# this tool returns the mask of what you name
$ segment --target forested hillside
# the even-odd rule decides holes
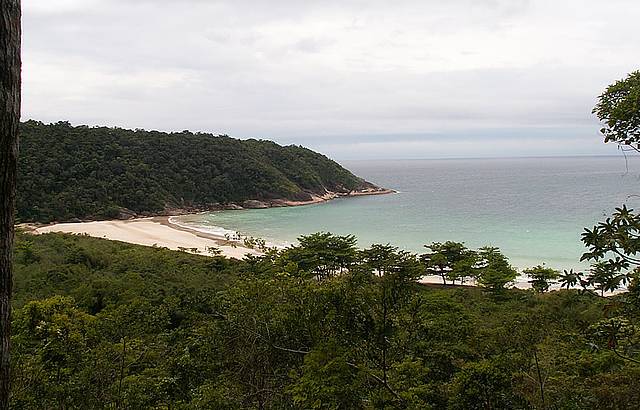
[[[318,234],[301,238],[300,245],[241,261],[196,255],[81,236],[50,234],[35,236],[20,234],[17,241],[12,358],[12,409],[79,408],[286,409],[636,409],[640,400],[640,292],[636,278],[627,292],[607,299],[590,292],[567,290],[549,292],[486,286],[479,288],[426,287],[415,282],[425,269],[417,256],[383,244],[356,251],[353,238]],[[485,274],[493,277],[506,263],[500,259],[487,265]]]
[[[328,191],[343,193],[373,187],[325,156],[299,146],[281,146],[269,141],[257,140],[239,140],[224,136],[187,132],[174,133],[101,127],[73,126],[64,122],[47,125],[33,120],[21,124],[21,131],[17,209],[19,221],[62,221],[77,218],[100,219],[117,217],[122,208],[138,213],[156,213],[168,208],[196,208],[255,199],[268,201],[274,199],[309,200],[311,194],[321,195]]]

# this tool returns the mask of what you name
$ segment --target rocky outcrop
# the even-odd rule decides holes
[[[263,209],[278,207],[299,206],[321,203],[340,197],[350,197],[370,195],[377,195],[395,193],[396,191],[371,185],[363,189],[346,192],[338,192],[326,191],[323,195],[307,192],[292,199],[249,200],[238,203],[229,203],[223,204],[217,203],[213,203],[206,206],[189,206],[173,207],[167,206],[162,212],[142,212],[138,213],[126,208],[119,208],[115,219],[122,220],[128,220],[138,218],[161,216],[174,216],[206,212],[228,210]],[[105,219],[103,218],[87,218],[83,219],[75,218],[64,221],[56,221],[59,222],[84,222],[94,220]]]
[[[242,203],[242,207],[248,209],[260,209],[269,208],[271,204],[262,201],[256,200],[247,200]]]

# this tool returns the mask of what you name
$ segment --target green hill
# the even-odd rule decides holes
[[[66,122],[47,125],[36,121],[22,123],[19,171],[17,213],[19,221],[62,221],[76,219],[101,219],[117,217],[124,210],[143,215],[162,213],[170,209],[209,209],[217,206],[249,200],[272,201],[279,199],[301,201],[330,192],[345,194],[355,190],[376,188],[325,156],[300,146],[281,146],[273,142],[262,140],[240,140],[224,136],[185,131],[176,133],[101,127],[73,126]]]

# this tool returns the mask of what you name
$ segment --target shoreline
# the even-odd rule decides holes
[[[243,201],[240,207],[244,209],[252,209],[256,204],[255,208],[266,208],[288,206],[302,206],[326,202],[338,198],[343,198],[363,196],[370,196],[397,193],[397,191],[392,189],[377,187],[372,187],[359,190],[356,190],[345,193],[328,191],[321,195],[315,194],[310,194],[311,198],[312,199],[299,201],[284,199],[278,199],[266,201],[252,200]]]
[[[17,226],[34,235],[55,232],[84,235],[146,246],[154,246],[208,256],[212,256],[209,251],[211,247],[218,249],[222,256],[239,259],[247,255],[259,255],[264,254],[258,250],[245,246],[243,242],[232,240],[224,236],[191,228],[172,222],[171,217],[226,210],[263,209],[275,207],[302,206],[327,202],[334,199],[344,197],[391,194],[398,192],[391,189],[374,187],[346,193],[339,193],[328,191],[322,195],[312,195],[309,201],[298,201],[279,199],[268,202],[249,200],[242,202],[242,206],[234,203],[197,208],[174,208],[158,214],[140,215],[126,209],[122,209],[119,218],[107,220],[76,220],[64,222],[55,222],[48,224],[24,223]]]
[[[119,220],[61,223],[39,226],[28,224],[21,224],[16,226],[31,234],[37,235],[49,233],[63,233],[79,235],[87,235],[92,237],[123,242],[145,246],[165,248],[176,251],[182,251],[202,256],[211,257],[216,256],[209,252],[209,248],[219,249],[221,256],[237,259],[241,259],[248,255],[261,256],[263,252],[247,247],[242,243],[228,239],[223,236],[205,232],[180,225],[171,222],[169,216],[157,216],[153,217]],[[478,287],[474,280],[469,280],[464,284],[448,282],[444,284],[440,276],[427,275],[420,278],[417,282],[423,285],[439,287]],[[525,278],[519,275],[510,287],[521,289],[526,289],[532,287]],[[559,289],[557,285],[552,287],[553,291]]]
[[[66,223],[59,223],[41,226],[20,225],[34,235],[56,232],[83,235],[99,238],[118,241],[152,247],[156,246],[178,251],[182,251],[207,256],[214,256],[208,251],[212,248],[218,249],[222,256],[231,258],[240,259],[247,255],[261,255],[259,251],[246,247],[239,243],[230,241],[223,237],[198,231],[171,223],[168,216],[158,216],[147,218],[138,218],[126,220],[116,220]]]
[[[79,235],[87,235],[93,237],[152,247],[160,247],[210,257],[215,256],[207,250],[212,247],[220,250],[222,256],[237,259],[241,259],[248,255],[258,256],[264,254],[258,250],[249,248],[238,242],[229,240],[223,236],[186,227],[172,222],[169,216],[157,216],[155,217],[120,220],[62,223],[39,226],[26,224],[18,225],[30,233],[36,235],[56,232]],[[440,276],[424,276],[417,281],[421,284],[433,286],[456,287],[478,287],[472,280],[464,284],[443,284]],[[521,289],[531,287],[519,277],[512,286]]]
[[[306,200],[278,199],[264,200],[250,199],[239,202],[232,202],[225,204],[215,204],[187,207],[168,207],[163,211],[136,214],[138,213],[121,207],[119,216],[113,220],[129,220],[142,218],[179,216],[209,212],[229,210],[264,209],[282,207],[290,207],[312,205],[327,202],[339,198],[382,195],[398,193],[396,190],[387,188],[373,187],[344,193],[340,192],[326,191],[323,195],[315,194],[309,194],[311,199]],[[71,222],[94,221],[92,220],[75,220]]]

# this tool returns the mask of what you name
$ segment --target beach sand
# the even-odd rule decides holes
[[[224,238],[211,234],[203,233],[170,223],[168,216],[127,220],[120,220],[54,224],[31,229],[31,233],[38,234],[53,232],[60,232],[76,234],[86,234],[90,236],[148,246],[166,247],[173,250],[186,249],[191,253],[193,249],[197,249],[194,253],[209,255],[206,248],[213,247],[219,249],[224,256],[240,259],[248,254],[259,255],[258,251],[244,247],[239,244],[235,247]]]
[[[59,232],[77,234],[85,234],[96,237],[148,246],[165,247],[174,250],[182,250],[208,256],[207,248],[214,247],[220,250],[224,256],[232,258],[241,259],[247,254],[260,255],[259,251],[247,248],[238,243],[234,248],[226,238],[213,234],[201,232],[171,223],[169,217],[164,216],[160,217],[144,218],[126,220],[99,221],[72,223],[61,223],[38,227],[30,226],[28,230],[34,234],[40,234],[52,232]],[[438,276],[424,276],[418,281],[424,284],[441,285],[443,280]],[[531,285],[520,276],[514,286],[518,288],[527,288]],[[467,282],[468,286],[475,286],[474,282]]]

